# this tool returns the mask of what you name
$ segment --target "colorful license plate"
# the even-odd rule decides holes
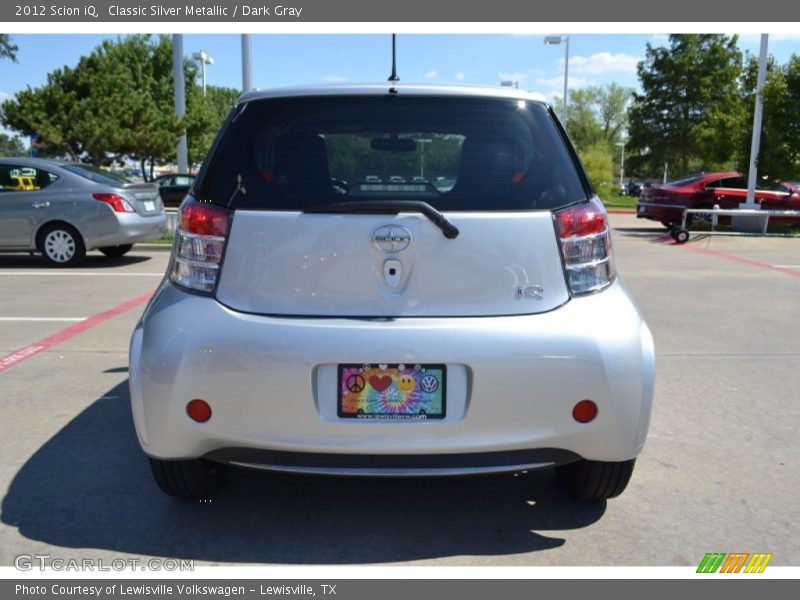
[[[360,365],[340,364],[338,370],[339,386],[337,411],[340,418],[384,420],[412,420],[444,419],[446,412],[446,366],[442,364],[364,364]]]

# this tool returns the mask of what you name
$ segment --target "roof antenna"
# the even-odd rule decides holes
[[[392,71],[388,81],[393,82],[397,82],[400,80],[397,74],[396,69],[396,34],[392,34]],[[392,86],[388,92],[392,94],[397,94],[398,90],[395,86]]]

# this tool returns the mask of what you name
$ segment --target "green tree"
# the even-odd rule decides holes
[[[759,175],[788,180],[800,179],[800,90],[800,56],[793,55],[785,65],[778,65],[772,57],[768,63],[767,76],[763,92],[764,108],[758,166]],[[736,158],[738,168],[746,172],[749,165],[758,65],[758,57],[748,56],[746,68],[742,76],[743,99],[737,125]]]
[[[570,91],[568,130],[571,139],[579,150],[587,149],[603,141],[613,150],[614,144],[620,141],[628,123],[628,105],[632,97],[633,90],[612,83],[605,86],[594,86]]]
[[[187,87],[186,100],[187,104],[186,125],[188,146],[189,164],[201,163],[208,153],[218,131],[240,94],[238,89],[207,85],[207,92],[205,97],[202,96],[202,89],[198,86]]]
[[[26,155],[27,152],[23,144],[19,139],[20,138],[10,136],[4,133],[0,133],[0,157],[17,157]]]
[[[629,114],[630,124],[630,164],[633,169],[654,173],[658,172],[665,162],[678,165],[676,170],[686,175],[691,166],[711,168],[731,161],[735,135],[731,126],[741,105],[738,81],[742,68],[742,55],[736,44],[736,36],[690,34],[692,35],[670,35],[669,47],[653,47],[648,43],[645,60],[638,64],[638,75],[642,90],[642,94],[636,94]]]
[[[16,55],[18,48],[11,40],[10,36],[7,34],[0,34],[0,59],[9,59],[16,62]]]
[[[610,185],[614,175],[614,159],[607,143],[601,141],[586,149],[580,153],[580,156],[591,182],[601,196],[601,198],[605,192],[606,196],[611,188]]]

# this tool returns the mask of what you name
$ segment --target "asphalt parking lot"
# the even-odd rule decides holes
[[[166,267],[168,252],[135,248],[126,258],[111,261],[94,252],[80,269],[54,270],[28,255],[0,255],[0,441],[0,565],[11,565],[17,554],[47,553],[63,558],[175,557],[213,563],[501,565],[697,565],[706,552],[772,552],[772,565],[800,565],[800,522],[797,517],[800,477],[795,460],[800,454],[800,320],[796,314],[800,292],[800,238],[703,238],[680,247],[670,244],[661,228],[625,215],[612,215],[617,267],[651,327],[657,347],[656,399],[649,437],[628,490],[619,498],[597,506],[580,505],[559,492],[551,472],[458,479],[418,480],[377,480],[301,477],[235,471],[228,486],[211,504],[184,504],[162,495],[154,485],[131,425],[127,384],[127,344],[147,294],[156,287]]]

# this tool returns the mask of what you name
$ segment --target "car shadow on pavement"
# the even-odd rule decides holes
[[[603,516],[606,504],[584,505],[558,491],[552,470],[468,478],[370,479],[279,475],[233,469],[227,487],[210,503],[187,503],[165,496],[156,487],[134,434],[130,412],[127,380],[106,393],[51,438],[18,470],[2,503],[1,522],[18,529],[23,537],[59,547],[81,549],[79,556],[94,555],[90,549],[216,562],[300,564],[353,564],[399,562],[446,557],[512,555],[561,547],[565,539],[545,532],[587,527]],[[58,556],[70,559],[63,549]]]
[[[102,269],[142,263],[152,260],[151,255],[137,254],[135,248],[131,253],[122,257],[113,258],[104,256],[100,253],[89,253],[81,263],[75,267],[67,267],[63,270],[68,273],[70,269]],[[44,259],[38,254],[31,255],[15,253],[13,254],[0,254],[0,268],[52,269],[56,268],[46,263]]]

